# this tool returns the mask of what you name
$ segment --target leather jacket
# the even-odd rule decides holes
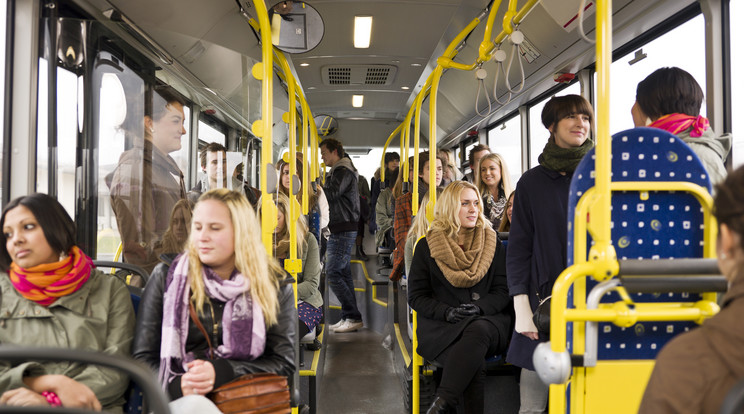
[[[329,206],[330,214],[328,227],[331,233],[337,233],[349,231],[357,231],[360,214],[360,200],[358,188],[358,175],[349,158],[341,158],[331,169],[327,176],[325,184],[323,187]]]
[[[278,323],[267,329],[264,354],[254,360],[233,360],[217,358],[210,360],[214,366],[216,376],[214,386],[216,388],[242,375],[250,373],[269,372],[290,377],[295,372],[294,343],[297,327],[297,314],[294,302],[294,294],[292,286],[292,278],[288,277],[280,282]],[[133,349],[134,358],[150,366],[157,373],[160,366],[161,335],[165,284],[169,266],[163,262],[155,268],[147,284],[139,306]],[[175,399],[181,396],[180,383],[180,375],[168,385],[169,394]],[[194,322],[189,320],[188,338],[196,336],[203,337]],[[197,313],[203,325],[212,324],[208,320],[210,312]],[[202,353],[198,347],[193,352],[198,356]],[[192,341],[187,338],[187,348]],[[206,348],[206,341],[201,348]]]

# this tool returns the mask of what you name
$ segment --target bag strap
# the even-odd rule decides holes
[[[206,339],[209,349],[210,358],[214,360],[214,351],[211,342],[210,337],[203,326],[198,317],[192,302],[189,300],[189,313],[192,320],[204,336]]]

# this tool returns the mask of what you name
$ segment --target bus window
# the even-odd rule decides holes
[[[5,50],[6,26],[7,14],[6,16],[7,6],[7,0],[0,0],[0,56],[4,58],[6,54]],[[0,66],[0,79],[5,79],[5,68],[8,64],[4,61]],[[2,192],[2,156],[0,153],[0,195]],[[0,96],[5,96],[4,85],[4,81],[0,86]],[[4,114],[4,101],[0,101],[0,114]],[[3,116],[0,116],[0,131],[4,130]],[[0,148],[2,148],[4,144],[3,142],[4,134],[0,134]]]
[[[730,36],[732,61],[731,65],[732,93],[732,131],[734,139],[732,153],[732,168],[734,169],[744,164],[744,124],[737,115],[744,111],[744,80],[736,74],[744,70],[744,41],[741,40],[744,35],[744,31],[738,24],[744,16],[744,8],[741,1],[730,1]]]
[[[226,147],[226,139],[225,134],[221,131],[200,120],[198,123],[199,127],[198,135],[199,139],[207,143],[216,142]]]
[[[547,101],[553,97],[548,97],[529,108],[529,123],[530,131],[529,135],[530,155],[530,160],[529,169],[538,165],[538,157],[542,152],[549,138],[550,134],[542,123],[541,118],[542,111]],[[581,92],[580,83],[577,82],[560,91],[556,96],[561,96],[573,94],[579,95]]]
[[[515,185],[522,173],[521,156],[522,147],[521,142],[521,117],[518,115],[506,121],[498,124],[488,131],[488,144],[492,152],[496,152],[502,156],[506,162],[510,173],[513,185]]]
[[[54,148],[50,148],[48,132],[48,76],[48,64],[46,59],[39,59],[38,107],[37,130],[37,150],[36,191],[45,193],[49,193],[49,150],[57,152],[57,161],[56,182],[57,188],[56,197],[70,215],[75,217],[75,180],[78,110],[82,110],[82,98],[78,93],[79,89],[78,78],[74,73],[60,67],[57,68],[57,144]]]
[[[143,122],[142,116],[137,118],[132,115],[138,110],[142,111],[144,103],[144,81],[123,64],[119,63],[124,70],[120,73],[103,73],[101,80],[101,88],[98,92],[100,105],[98,109],[99,127],[97,132],[99,153],[98,180],[98,207],[97,260],[113,260],[121,240],[115,214],[112,208],[109,186],[107,184],[107,178],[116,168],[122,154],[128,146],[132,146],[132,138],[127,136],[133,132],[129,124],[138,125]]]
[[[662,67],[679,67],[690,73],[705,91],[706,79],[705,61],[704,57],[705,43],[704,18],[701,14],[654,40],[642,46],[639,50],[646,56],[637,61],[636,53],[632,53],[621,58],[612,63],[610,81],[611,95],[610,132],[613,133],[634,127],[630,111],[635,101],[636,89],[637,84],[653,72]],[[679,45],[684,45],[684,51],[698,51],[697,57],[692,59],[690,53],[680,53]],[[701,108],[701,115],[706,116],[705,99]],[[596,94],[596,72],[594,78]]]

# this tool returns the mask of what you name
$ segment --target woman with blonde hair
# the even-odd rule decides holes
[[[299,219],[296,226],[296,237],[297,255],[302,261],[302,270],[297,276],[298,316],[300,321],[299,326],[299,338],[303,337],[313,330],[320,324],[323,314],[322,308],[323,300],[319,287],[321,269],[318,243],[309,231],[303,219]],[[278,218],[273,240],[274,256],[280,263],[289,258],[290,238],[287,224],[290,208],[290,199],[280,193],[273,196],[278,210]]]
[[[260,225],[251,206],[242,194],[224,189],[215,189],[202,194],[194,209],[189,244],[185,252],[177,257],[170,266],[162,264],[157,267],[148,282],[140,304],[133,356],[159,372],[159,378],[169,395],[174,399],[186,395],[203,395],[243,374],[265,372],[288,376],[294,372],[294,341],[296,318],[293,289],[281,268],[266,252],[260,238]],[[198,325],[207,326],[205,337]]]
[[[489,220],[493,229],[498,229],[506,211],[507,197],[513,190],[510,175],[505,161],[502,156],[496,153],[491,153],[480,159],[479,166],[476,170],[476,180],[478,188],[484,203],[483,207],[485,215]]]
[[[427,414],[446,413],[463,400],[465,413],[484,413],[485,358],[506,350],[511,320],[509,295],[507,287],[505,267],[505,251],[483,214],[480,196],[475,185],[462,181],[456,181],[447,186],[435,206],[434,219],[426,236],[416,244],[408,282],[410,306],[418,312],[418,353],[428,360],[443,364],[442,380]]]
[[[410,273],[411,264],[413,259],[414,246],[421,236],[425,236],[430,224],[426,214],[425,209],[429,201],[429,197],[427,193],[422,200],[422,203],[418,212],[419,213],[414,219],[406,237],[406,240],[404,254],[405,268],[406,276]],[[438,188],[437,190],[437,196],[441,196],[442,190]]]

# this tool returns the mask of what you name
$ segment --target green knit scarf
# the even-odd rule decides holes
[[[594,141],[588,137],[581,146],[572,148],[563,148],[558,146],[555,142],[555,138],[551,136],[538,159],[539,163],[546,168],[559,172],[573,173],[581,160],[590,149],[594,147]]]

